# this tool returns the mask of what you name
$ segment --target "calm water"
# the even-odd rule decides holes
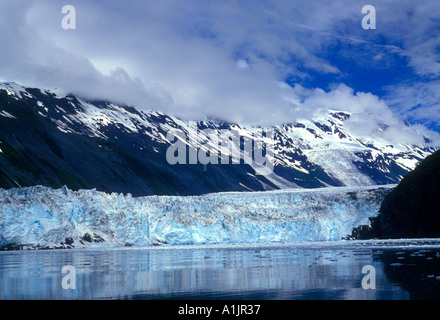
[[[0,252],[0,299],[257,299],[289,300],[294,299],[440,299],[440,240],[424,240],[420,241],[374,241],[293,244],[258,246],[198,246],[138,248],[19,252]],[[373,265],[376,271],[376,290],[366,290],[362,289],[362,268],[366,265]],[[76,290],[66,290],[62,289],[62,267],[68,265],[76,268]]]

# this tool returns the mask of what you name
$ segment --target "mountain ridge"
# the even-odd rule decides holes
[[[406,144],[394,145],[385,139],[373,139],[369,137],[357,137],[344,127],[344,122],[350,119],[350,113],[335,109],[315,120],[302,119],[268,128],[248,126],[220,121],[208,120],[196,122],[196,130],[201,140],[210,141],[204,129],[208,129],[221,136],[222,130],[249,137],[259,132],[274,131],[273,175],[258,176],[253,167],[248,163],[217,165],[171,165],[167,163],[166,152],[171,144],[166,137],[169,130],[179,130],[189,135],[194,130],[189,122],[158,111],[142,112],[133,107],[102,101],[87,101],[73,95],[60,96],[50,91],[33,88],[26,88],[13,83],[1,83],[0,88],[0,188],[25,187],[40,185],[55,188],[66,186],[73,190],[92,189],[107,192],[131,193],[135,196],[156,195],[197,195],[214,192],[237,191],[259,191],[289,188],[316,188],[330,186],[353,186],[387,184],[396,184],[422,160],[436,150],[425,137],[426,146],[414,146]],[[195,148],[187,140],[188,148]]]

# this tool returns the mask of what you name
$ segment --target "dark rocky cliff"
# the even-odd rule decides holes
[[[440,237],[440,150],[423,160],[416,169],[408,174],[394,190],[386,197],[381,206],[379,215],[372,223],[373,234],[375,238],[436,238]]]

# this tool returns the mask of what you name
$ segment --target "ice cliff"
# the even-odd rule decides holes
[[[134,246],[230,243],[260,243],[339,240],[350,233],[354,227],[369,223],[368,218],[377,216],[380,205],[385,196],[394,186],[368,187],[334,187],[310,190],[299,189],[264,192],[238,193],[221,193],[192,197],[151,196],[135,198],[130,195],[108,194],[91,190],[72,191],[66,188],[56,190],[44,187],[36,187],[5,190],[0,189],[0,249],[62,248],[130,245]]]

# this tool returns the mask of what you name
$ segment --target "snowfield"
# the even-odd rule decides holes
[[[71,191],[65,187],[57,190],[44,187],[35,187],[6,190],[0,189],[0,247],[24,249],[51,248],[74,248],[108,246],[136,246],[171,245],[301,242],[306,241],[332,241],[339,240],[351,233],[353,228],[369,222],[368,218],[377,216],[383,198],[395,185],[382,186],[326,188],[309,190],[295,189],[265,192],[238,193],[220,193],[194,197],[151,196],[135,198],[130,195],[108,194],[94,190]]]

